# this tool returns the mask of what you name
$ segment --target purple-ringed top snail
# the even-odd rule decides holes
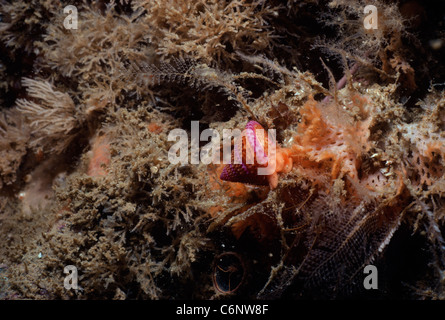
[[[223,169],[220,178],[225,181],[238,182],[255,185],[269,185],[271,189],[276,188],[278,183],[278,177],[277,173],[281,172],[288,173],[292,168],[292,159],[290,156],[290,150],[278,147],[274,140],[258,122],[249,120],[240,138],[236,141],[232,152],[231,163],[226,165]]]

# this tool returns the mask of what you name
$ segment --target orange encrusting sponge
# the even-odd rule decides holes
[[[369,128],[370,120],[356,121],[339,120],[334,117],[330,119],[322,113],[320,105],[311,96],[300,112],[302,116],[302,121],[298,128],[298,134],[295,138],[295,142],[291,148],[291,152],[294,162],[299,163],[303,165],[303,169],[311,166],[320,167],[320,165],[325,165],[329,167],[332,180],[336,179],[340,174],[345,174],[354,180],[358,180],[358,169],[360,166],[360,154],[370,149],[369,136]],[[361,109],[363,101],[359,100]],[[309,162],[313,162],[312,166]]]

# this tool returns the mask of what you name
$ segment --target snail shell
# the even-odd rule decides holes
[[[275,156],[276,144],[267,133],[265,129],[256,121],[249,121],[246,126],[240,139],[236,142],[232,152],[231,163],[224,167],[220,177],[221,180],[257,185],[269,185],[268,176],[275,172],[274,166],[269,166],[270,163],[275,164]],[[259,168],[263,168],[263,172],[259,174]]]

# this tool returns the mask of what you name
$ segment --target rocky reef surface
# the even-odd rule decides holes
[[[360,298],[445,299],[445,6],[440,1],[250,0],[120,0],[112,1],[0,0],[0,299],[315,299]],[[267,130],[274,130],[279,166],[263,180],[250,174],[259,165],[232,167],[229,174],[219,154],[234,143],[222,140],[224,130],[244,129],[250,120]],[[219,134],[220,140],[200,135],[206,128]],[[181,150],[175,132],[187,133]],[[204,150],[211,150],[212,161],[204,161]],[[374,287],[372,270],[378,273],[378,289]],[[243,153],[254,140],[244,140]],[[179,151],[184,161],[171,161]],[[250,176],[241,178],[244,169]]]

